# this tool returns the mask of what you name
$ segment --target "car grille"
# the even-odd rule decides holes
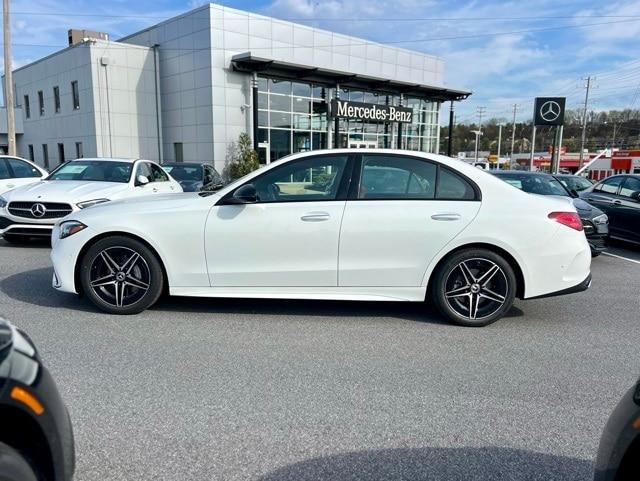
[[[9,213],[15,216],[30,219],[54,219],[61,218],[69,214],[73,211],[71,205],[63,203],[41,202],[9,202],[8,209]],[[34,215],[32,208],[37,204],[41,204],[45,208],[43,215]]]

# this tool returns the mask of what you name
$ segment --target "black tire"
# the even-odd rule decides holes
[[[26,460],[14,449],[0,441],[0,481],[37,481],[38,479],[34,471]]]
[[[20,245],[18,244],[25,244],[29,242],[30,238],[28,237],[18,235],[10,234],[3,234],[3,238],[7,243]]]
[[[434,273],[431,295],[434,303],[443,316],[453,323],[460,325],[474,327],[486,326],[500,319],[513,305],[517,288],[517,280],[512,267],[503,257],[487,249],[472,248],[459,251],[449,256]]]
[[[100,309],[108,313],[126,315],[140,313],[155,304],[162,293],[165,281],[161,264],[154,252],[141,242],[125,236],[113,236],[99,240],[89,248],[81,261],[80,270],[80,279],[84,294]]]

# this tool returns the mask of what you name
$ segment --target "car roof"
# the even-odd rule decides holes
[[[207,165],[211,166],[213,165],[205,162],[167,162],[160,165],[165,166],[202,166]]]
[[[514,175],[537,176],[547,176],[551,177],[552,175],[548,173],[542,172],[520,171],[516,170],[510,171],[512,170],[508,171],[491,171],[491,173],[497,176],[510,175]]]
[[[70,162],[83,161],[97,161],[114,162],[118,162],[133,163],[139,160],[146,160],[144,159],[119,158],[104,157],[100,157],[102,158],[81,158],[70,160]]]

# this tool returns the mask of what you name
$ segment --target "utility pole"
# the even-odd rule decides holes
[[[497,125],[499,129],[498,136],[497,155],[497,159],[496,168],[499,169],[500,156],[501,152],[501,146],[502,130],[503,124],[501,123]]]
[[[5,103],[7,119],[7,133],[8,155],[12,156],[16,155],[15,125],[14,112],[14,95],[13,90],[12,67],[11,37],[10,28],[9,0],[3,0],[4,57],[5,83],[4,89],[5,95]]]
[[[582,125],[581,144],[579,156],[579,169],[581,169],[583,165],[584,155],[584,148],[586,137],[586,129],[587,115],[589,92],[590,92],[592,77],[588,76],[586,80],[586,91],[584,105],[583,117],[582,121]]]
[[[515,141],[516,121],[516,117],[518,105],[514,103],[513,108],[513,115],[512,136],[511,142],[510,159],[510,164],[512,164],[514,152]]]

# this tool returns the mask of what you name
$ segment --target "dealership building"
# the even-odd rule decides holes
[[[399,148],[429,152],[439,152],[441,104],[465,99],[471,93],[443,86],[444,63],[441,58],[217,5],[211,3],[113,42],[96,32],[70,31],[69,47],[14,71],[16,116],[20,117],[21,127],[17,140],[18,154],[50,168],[68,159],[85,156],[139,157],[159,161],[210,161],[222,172],[232,145],[244,131],[249,134],[263,164],[294,152],[337,147]]]

